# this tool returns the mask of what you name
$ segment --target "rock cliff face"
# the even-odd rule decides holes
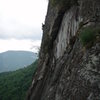
[[[79,37],[79,35],[82,29],[83,28],[91,26],[94,28],[100,27],[100,0],[65,0],[65,4],[67,5],[61,6],[59,5],[61,4],[56,4],[54,7],[51,2],[52,0],[49,1],[49,2],[47,15],[45,20],[45,24],[43,27],[43,37],[41,47],[39,62],[37,71],[36,72],[34,78],[33,76],[33,81],[28,93],[27,100],[100,100],[100,29],[98,32],[98,36],[97,36],[95,41],[93,42],[91,46],[83,46]],[[96,32],[93,33],[96,34]]]

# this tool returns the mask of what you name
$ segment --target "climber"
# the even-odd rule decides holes
[[[45,24],[42,23],[42,30],[44,30]]]

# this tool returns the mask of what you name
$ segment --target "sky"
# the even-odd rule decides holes
[[[42,23],[44,23],[45,18],[47,10],[48,0],[0,0],[0,53],[3,52],[10,50],[26,50],[30,51],[37,52],[38,48],[39,47],[41,43],[42,34]]]

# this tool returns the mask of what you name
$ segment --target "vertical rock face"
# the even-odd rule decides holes
[[[77,13],[78,7],[74,6],[69,10],[69,11],[64,14],[63,19],[61,24],[61,28],[60,26],[58,34],[56,38],[57,38],[55,41],[55,48],[54,46],[55,50],[54,54],[56,58],[60,58],[58,57],[63,56],[64,52],[65,50],[66,52],[66,47],[67,47],[69,43],[71,38],[74,36],[75,36],[76,33],[79,27],[79,22],[82,21],[78,18]]]
[[[66,2],[66,6],[59,7],[59,5],[58,5],[53,6],[51,2],[52,1],[49,1],[48,10],[45,22],[45,24],[43,27],[43,35],[40,54],[39,62],[37,71],[36,72],[34,78],[33,76],[33,81],[28,93],[27,100],[100,100],[100,32],[99,30],[98,40],[95,40],[95,43],[92,44],[92,46],[85,50],[80,41],[79,34],[82,28],[85,27],[91,26],[95,28],[96,27],[100,27],[100,1],[98,0],[65,0],[68,1],[68,5]],[[75,1],[74,3],[72,2]]]

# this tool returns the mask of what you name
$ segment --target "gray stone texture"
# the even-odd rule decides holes
[[[94,26],[95,27],[100,27],[100,0],[76,0],[77,3],[73,4],[65,9],[57,7],[58,6],[53,7],[49,1],[47,16],[46,17],[45,24],[43,28],[43,35],[40,53],[39,63],[38,64],[38,68],[33,78],[33,81],[31,86],[28,92],[27,100],[100,100],[100,41],[96,41],[90,48],[86,49],[85,50],[81,43],[78,35],[82,27],[86,27],[90,25]],[[83,23],[83,26],[80,26],[80,23]],[[73,3],[73,0],[68,1]]]

